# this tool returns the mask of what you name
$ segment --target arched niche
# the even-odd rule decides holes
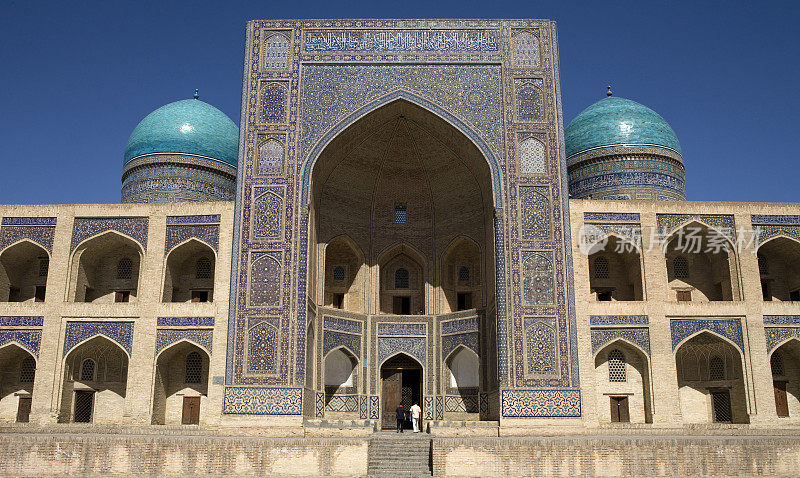
[[[175,425],[186,424],[199,424],[196,420],[200,418],[200,412],[206,405],[208,393],[208,381],[210,357],[204,349],[193,343],[186,341],[179,341],[160,352],[156,359],[153,389],[153,400],[152,423],[157,424]],[[198,410],[193,409],[198,406]]]
[[[477,243],[471,239],[463,236],[453,241],[444,253],[441,262],[441,272],[442,276],[440,280],[442,295],[441,306],[439,310],[443,313],[483,307],[484,281],[482,275],[481,250]]]
[[[0,347],[0,422],[29,422],[29,417],[37,363],[36,358],[27,350],[12,341]]]
[[[588,257],[590,289],[593,298],[598,301],[643,301],[642,263],[639,249],[631,242],[613,235],[609,235],[606,241],[601,241],[590,249],[590,253]]]
[[[675,353],[681,411],[685,423],[749,423],[749,418],[741,352],[727,340],[715,334],[704,331],[683,342],[678,348]]]
[[[401,245],[382,255],[379,263],[380,279],[380,312],[390,314],[424,314],[426,310],[425,296],[426,274],[421,256],[412,249]]]
[[[346,236],[339,236],[325,246],[324,277],[324,285],[323,296],[321,304],[325,306],[355,312],[363,312],[363,290],[367,269],[363,255],[353,241]]]
[[[479,420],[480,363],[480,359],[474,351],[464,346],[459,346],[451,352],[445,360],[446,372],[444,380],[446,384],[446,400],[445,413],[447,419]]]
[[[190,239],[170,251],[166,259],[163,293],[163,302],[212,302],[214,293],[215,263],[216,259],[214,251],[210,246],[196,239]]]
[[[396,244],[405,243],[421,255],[412,258],[425,273],[423,291],[426,296],[438,287],[442,275],[434,272],[442,255],[455,239],[463,236],[471,238],[484,253],[480,265],[482,272],[494,268],[494,215],[492,173],[487,160],[472,140],[442,117],[423,107],[404,99],[396,99],[373,110],[348,124],[303,168],[310,168],[309,205],[309,271],[321,271],[308,274],[308,291],[315,291],[327,272],[323,245],[342,235],[349,236],[357,250],[363,251],[371,280],[366,281],[364,313],[393,310],[383,299],[385,292],[381,287],[383,276],[377,269],[385,263],[379,256]],[[487,282],[483,303],[490,303],[494,298],[494,274],[486,273]],[[425,312],[432,312],[435,307],[431,294]],[[313,293],[309,293],[311,300],[326,300]],[[419,309],[415,304],[410,310],[418,314]]]
[[[135,302],[138,294],[140,266],[144,254],[140,245],[128,237],[112,231],[107,231],[81,243],[73,253],[70,271],[69,297],[76,302]]]
[[[127,391],[127,381],[129,357],[124,349],[117,343],[100,334],[74,347],[64,359],[61,399],[59,410],[59,422],[119,423],[120,410],[123,410]]]
[[[616,422],[645,423],[652,423],[652,406],[650,377],[648,356],[640,349],[623,340],[615,340],[605,346],[596,353],[594,363],[594,375],[596,386],[596,394],[598,419],[600,423]]]
[[[762,288],[762,296],[765,301],[800,301],[800,242],[784,237],[777,237],[766,242],[759,246],[757,252],[760,280]]]
[[[772,376],[775,399],[775,407],[776,413],[780,419],[795,422],[800,418],[800,342],[796,338],[792,338],[773,350],[770,355],[770,367]]]
[[[357,406],[356,398],[358,383],[358,375],[357,370],[358,360],[347,348],[340,347],[330,351],[325,357],[324,364],[325,410],[326,416],[343,418],[348,417],[357,418]]]
[[[45,298],[47,277],[49,270],[49,253],[39,245],[27,240],[23,240],[3,250],[0,254],[0,302],[43,302]]]
[[[668,286],[673,292],[675,299],[679,301],[692,301],[699,302],[740,300],[741,296],[740,291],[736,258],[733,246],[727,238],[714,229],[697,222],[691,222],[672,233],[666,243],[665,252]]]

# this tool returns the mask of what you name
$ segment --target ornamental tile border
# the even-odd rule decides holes
[[[211,247],[214,251],[218,251],[219,243],[219,224],[202,224],[200,225],[168,225],[166,229],[165,248],[165,256],[169,254],[175,246],[193,238]]]
[[[221,220],[221,216],[218,214],[213,215],[198,215],[176,216],[167,216],[166,225],[186,225],[209,224],[220,224]]]
[[[369,419],[368,408],[368,403],[369,397],[365,395],[359,395],[359,419]]]
[[[640,213],[622,213],[600,212],[584,212],[584,222],[640,222]]]
[[[4,225],[0,229],[0,250],[1,250],[24,239],[27,239],[43,247],[48,253],[52,253],[55,230],[55,226],[38,226],[30,225],[26,226]]]
[[[644,351],[648,357],[651,355],[649,329],[646,327],[618,328],[600,328],[591,330],[592,354],[595,355],[607,345],[618,339],[622,339],[634,344]]]
[[[659,231],[668,235],[670,234],[685,224],[693,221],[697,221],[713,228],[731,240],[735,242],[735,223],[733,215],[726,215],[722,214],[718,215],[688,214],[657,214],[657,220]]]
[[[320,418],[324,417],[325,407],[326,409],[325,402],[325,392],[315,392],[315,417]]]
[[[763,323],[766,325],[793,325],[800,326],[800,315],[764,315],[763,318]]]
[[[157,327],[213,327],[215,323],[215,317],[157,317]]]
[[[88,238],[107,231],[115,231],[128,236],[138,242],[142,249],[146,251],[147,246],[149,217],[79,217],[74,220],[71,248],[72,252],[83,241]]]
[[[2,217],[2,226],[57,226],[57,217]]]
[[[800,215],[773,215],[761,214],[759,215],[751,215],[751,223],[755,225],[800,225]]]
[[[589,322],[591,326],[626,325],[649,325],[649,317],[646,315],[593,315],[589,317]]]
[[[740,319],[670,319],[670,325],[672,341],[672,348],[674,353],[679,343],[688,337],[700,331],[709,331],[724,337],[736,344],[740,352],[744,352],[742,325]]]
[[[41,316],[0,316],[0,327],[43,327],[44,318]]]
[[[380,412],[379,403],[379,395],[370,395],[369,398],[369,419],[374,420],[378,420]]]
[[[423,420],[434,420],[434,408],[433,403],[435,397],[427,395],[423,397]]]
[[[771,239],[778,236],[785,236],[796,240],[800,243],[800,226],[788,225],[755,225],[754,228],[756,240],[756,247],[757,247]]]
[[[127,353],[129,357],[132,352],[132,344],[134,323],[129,321],[100,322],[88,321],[68,321],[66,325],[65,334],[63,356],[65,356],[77,345],[95,336],[101,335],[119,344]]]
[[[765,339],[767,351],[769,354],[780,345],[790,339],[795,339],[800,341],[800,327],[765,327]]]

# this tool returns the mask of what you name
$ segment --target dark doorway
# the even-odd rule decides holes
[[[626,423],[630,422],[628,398],[626,395],[622,397],[610,397],[611,411],[611,421],[614,422]]]
[[[718,390],[716,391],[711,391],[712,400],[713,404],[714,422],[727,423],[732,423],[732,416],[730,394],[728,390]]]
[[[406,296],[394,296],[393,299],[393,313],[398,314],[407,315],[411,313],[410,301],[410,297]]]
[[[776,407],[776,410],[778,417],[788,417],[789,413],[787,397],[787,381],[777,381],[777,380],[773,382],[774,386],[774,391]]]
[[[79,390],[75,392],[74,422],[81,423],[89,423],[92,421],[93,407],[94,391]]]
[[[187,425],[195,425],[199,424],[200,402],[200,397],[183,397],[183,403],[182,424]]]
[[[381,368],[381,379],[382,429],[394,429],[396,425],[396,417],[395,410],[400,403],[408,411],[413,404],[421,405],[422,391],[422,368],[416,360],[404,354],[399,354],[385,362]],[[411,423],[406,420],[406,428],[411,428]]]
[[[28,423],[31,409],[32,397],[20,397],[19,399],[17,416],[16,421],[20,423]]]

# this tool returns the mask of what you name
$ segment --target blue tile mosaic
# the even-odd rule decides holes
[[[157,317],[157,327],[213,327],[215,322],[215,317]]]
[[[766,325],[793,325],[800,326],[800,316],[796,315],[764,315],[763,318],[763,323]]]
[[[603,212],[599,213],[595,212],[584,212],[584,221],[591,222],[595,221],[600,222],[606,221],[613,222],[640,222],[640,213],[617,213]]]
[[[732,342],[738,347],[740,351],[744,351],[741,319],[670,319],[673,352],[683,340],[701,331],[708,331],[726,338]]]
[[[616,340],[621,339],[634,344],[649,356],[651,352],[650,345],[649,329],[645,327],[629,327],[624,328],[611,328],[591,329],[592,353],[595,354],[608,344]]]
[[[501,413],[503,417],[555,418],[581,417],[581,399],[579,390],[518,390],[501,390]]]
[[[278,388],[256,387],[237,387],[225,386],[223,402],[223,414],[234,415],[238,414],[249,415],[302,415],[302,388]]]
[[[42,327],[45,319],[41,316],[0,316],[0,327]]]
[[[767,352],[769,353],[782,344],[791,339],[794,339],[800,341],[800,327],[765,327],[765,337]]]
[[[649,317],[646,315],[608,315],[604,316],[600,315],[591,315],[589,321],[591,326],[599,325],[597,326],[619,325],[649,325]]]
[[[0,347],[1,347],[9,343],[13,343],[18,345],[29,352],[37,358],[38,358],[39,354],[42,331],[40,330],[12,329],[0,329]]]
[[[157,356],[163,350],[176,343],[183,341],[188,341],[197,345],[204,349],[210,356],[212,352],[213,336],[213,331],[209,329],[158,329],[156,333],[155,355]]]
[[[75,218],[71,245],[71,250],[74,250],[80,243],[89,238],[98,234],[108,231],[115,231],[128,236],[139,243],[139,244],[145,251],[147,247],[148,229],[149,217],[118,217],[116,218]]]
[[[130,356],[132,352],[132,342],[134,325],[133,322],[113,322],[69,321],[66,326],[65,334],[63,355],[65,356],[76,346],[92,337],[100,335],[106,337],[120,345],[127,353]]]

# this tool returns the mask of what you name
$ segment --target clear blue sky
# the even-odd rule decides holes
[[[798,147],[800,115],[800,2],[616,1],[571,2],[493,1],[312,2],[306,1],[235,2],[231,1],[46,2],[30,0],[0,0],[0,159],[0,204],[118,203],[123,151],[131,131],[145,115],[165,103],[187,98],[199,87],[202,99],[218,107],[238,124],[245,21],[256,18],[549,18],[558,21],[561,58],[564,111],[567,122],[591,103],[603,97],[606,84],[612,84],[615,95],[637,100],[662,114],[678,134],[686,164],[688,198],[694,200],[800,202]]]

